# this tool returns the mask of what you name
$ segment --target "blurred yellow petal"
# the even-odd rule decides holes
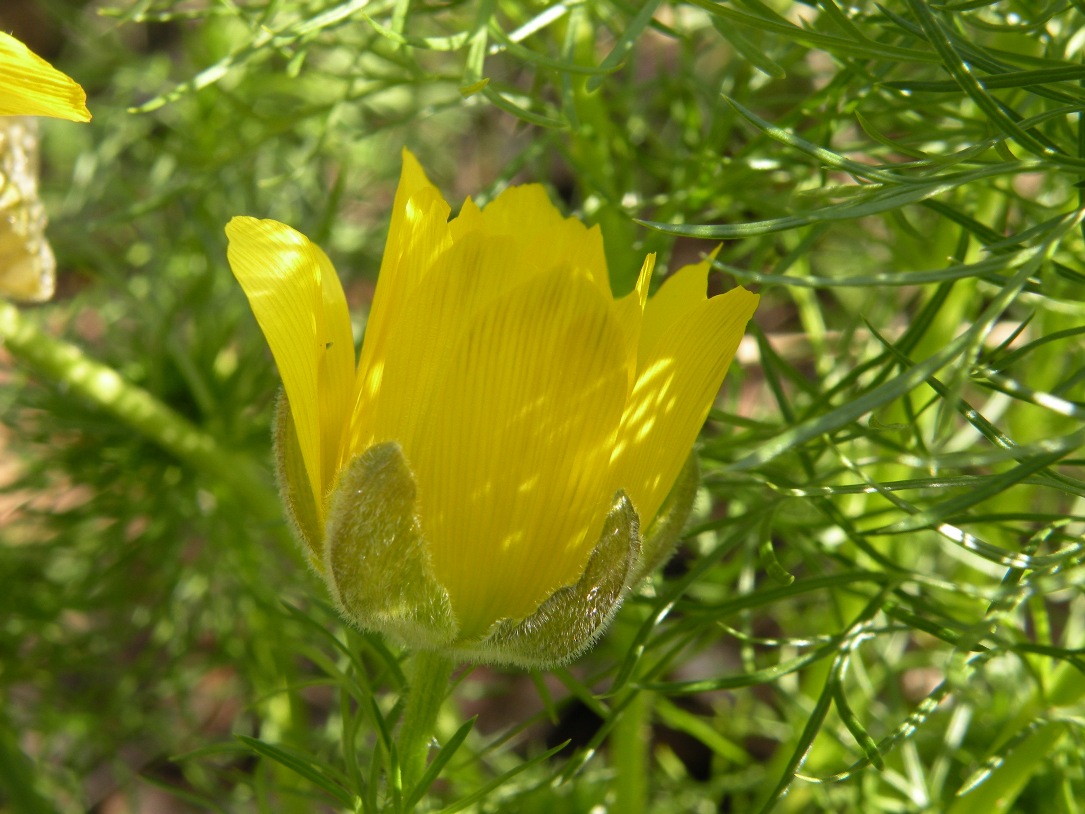
[[[0,31],[0,115],[48,116],[82,122],[90,121],[91,116],[86,106],[86,96],[81,86],[69,77],[32,52],[22,42],[7,34]]]
[[[670,278],[649,302],[644,317],[637,381],[625,412],[613,459],[616,487],[624,488],[645,525],[655,516],[681,471],[736,352],[747,322],[755,311],[759,297],[740,287],[706,301],[707,263],[686,267]]]
[[[41,302],[51,298],[55,290],[56,260],[46,235],[47,218],[44,206],[39,196],[39,153],[38,120],[32,117],[16,116],[0,116],[0,296],[27,302]]]
[[[588,279],[564,267],[531,279],[482,310],[454,347],[426,401],[430,413],[403,446],[418,482],[420,523],[430,545],[435,575],[448,591],[464,637],[480,635],[497,619],[526,617],[555,589],[577,581],[612,503],[607,474],[610,453],[626,395],[623,337],[610,304]]]
[[[295,230],[275,221],[236,216],[225,229],[229,239],[228,258],[232,271],[243,288],[279,368],[304,463],[311,482],[316,505],[322,513],[327,492],[334,484],[354,379],[354,347],[348,309],[341,284],[324,252]]]

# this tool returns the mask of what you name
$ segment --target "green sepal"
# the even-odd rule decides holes
[[[533,614],[522,620],[504,620],[497,623],[486,638],[476,644],[457,647],[456,653],[468,660],[513,665],[525,668],[549,668],[571,661],[593,645],[609,623],[631,583],[641,551],[638,516],[625,493],[619,492],[605,522],[602,533],[578,582],[555,591]]]
[[[273,448],[278,489],[288,519],[295,533],[305,548],[310,562],[318,572],[323,570],[322,555],[323,533],[315,500],[304,462],[289,404],[285,391],[281,389],[277,400],[273,428]]]
[[[375,445],[353,459],[342,472],[329,504],[324,551],[324,577],[335,599],[346,616],[363,629],[388,634],[417,649],[445,650],[455,641],[458,626],[447,593],[434,576],[426,543],[422,536],[416,514],[416,484],[400,445],[391,442]]]
[[[640,557],[633,580],[634,585],[651,574],[671,557],[692,511],[700,483],[700,472],[696,454],[691,454],[655,519],[645,533]]]

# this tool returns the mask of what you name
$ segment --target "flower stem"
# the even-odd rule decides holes
[[[77,346],[49,335],[11,303],[0,300],[0,342],[17,360],[28,363],[49,377],[65,385],[69,391],[92,402],[185,463],[214,477],[233,491],[258,520],[273,521],[281,516],[278,500],[260,471],[248,461],[226,451],[213,438],[144,390],[125,379],[113,369],[88,357]]]
[[[448,686],[454,662],[444,654],[428,651],[418,651],[412,656],[405,710],[398,743],[401,767],[402,789],[409,790],[417,783],[423,774],[439,711],[448,691]]]
[[[648,692],[633,691],[633,697],[622,710],[609,739],[612,763],[615,771],[615,810],[628,814],[640,814],[645,811],[648,797],[649,753],[651,747],[650,716],[651,702]]]

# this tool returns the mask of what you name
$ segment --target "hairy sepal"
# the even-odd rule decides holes
[[[645,533],[641,553],[633,579],[634,585],[649,576],[672,556],[691,513],[700,483],[700,470],[695,453],[691,454],[658,514]]]
[[[276,405],[273,427],[273,449],[276,468],[276,478],[281,501],[294,532],[306,551],[310,564],[320,573],[323,569],[322,555],[323,532],[320,516],[309,481],[288,400],[284,390],[280,390]]]
[[[433,575],[428,550],[417,520],[415,480],[400,446],[391,442],[375,445],[353,459],[340,476],[329,505],[324,551],[324,577],[341,611],[361,629],[387,634],[416,649],[446,650],[455,640],[458,627],[446,592]]]
[[[486,638],[476,644],[459,646],[456,652],[467,660],[540,669],[555,667],[573,660],[592,646],[605,630],[632,584],[641,549],[638,517],[627,496],[619,492],[605,521],[602,533],[579,580],[575,584],[558,589],[531,615],[522,620],[503,620],[495,624]]]

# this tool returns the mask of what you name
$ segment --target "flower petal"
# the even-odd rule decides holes
[[[90,121],[91,116],[86,106],[86,96],[81,86],[69,77],[29,50],[22,42],[0,30],[0,115],[34,115],[47,116],[82,122]]]
[[[673,326],[685,319],[690,312],[705,302],[708,275],[711,270],[711,262],[720,250],[717,246],[702,262],[683,267],[666,279],[657,292],[647,301],[640,336],[638,358],[644,359],[650,356],[655,345]]]
[[[564,265],[579,269],[606,294],[611,294],[601,230],[597,226],[589,228],[576,218],[565,218],[550,200],[545,188],[537,184],[508,187],[480,211],[469,198],[458,217],[449,224],[453,240],[458,241],[473,231],[481,232],[486,238],[514,236],[523,256],[537,264],[540,258],[546,258],[547,268]],[[517,273],[514,266],[508,272]]]
[[[625,347],[613,306],[588,279],[568,268],[559,268],[529,280],[481,309],[454,347],[424,401],[429,411],[402,445],[418,480],[420,523],[430,544],[435,574],[448,592],[465,638],[482,635],[496,619],[525,617],[556,589],[577,581],[610,508],[608,460],[626,395]]]
[[[463,330],[488,303],[529,279],[562,265],[576,270],[579,275],[590,280],[610,299],[604,253],[598,229],[587,229],[577,220],[564,218],[550,202],[542,186],[534,185],[508,188],[482,211],[468,198],[457,218],[446,223],[447,207],[418,169],[411,169],[413,158],[406,154],[402,189],[424,189],[434,203],[429,210],[413,205],[422,197],[417,191],[405,206],[412,211],[395,225],[389,238],[389,251],[404,253],[396,244],[433,246],[424,259],[417,248],[413,249],[419,267],[428,263],[430,268],[413,271],[419,282],[411,287],[410,297],[403,296],[393,324],[368,327],[359,368],[360,396],[351,434],[350,454],[359,454],[371,445],[401,439],[428,409],[425,396]]]
[[[360,454],[372,444],[374,412],[378,394],[390,392],[385,382],[389,354],[397,349],[390,335],[406,320],[419,311],[418,298],[426,291],[421,282],[434,266],[435,260],[450,247],[448,216],[450,210],[440,193],[428,179],[414,155],[404,149],[401,175],[394,202],[391,224],[357,369],[356,393],[350,431],[350,443],[344,446],[342,466],[354,455]]]
[[[757,305],[758,296],[740,287],[706,301],[705,295],[709,265],[708,261],[684,268],[668,279],[647,305],[642,326],[637,380],[624,415],[612,461],[616,487],[627,491],[646,528],[651,523],[679,475],[736,352],[744,330]]]
[[[648,291],[655,264],[656,255],[652,253],[645,256],[635,288],[616,302],[617,314],[625,335],[630,373],[630,388],[631,390],[637,371],[637,361],[645,306],[648,299]]]
[[[369,430],[357,436],[356,454],[376,443],[401,439],[429,415],[428,393],[446,366],[459,338],[473,322],[476,314],[513,288],[547,271],[545,255],[526,256],[521,243],[511,236],[488,236],[476,230],[462,237],[436,261],[440,269],[433,271],[390,328],[382,357],[371,362],[378,367],[366,377],[370,401],[364,414],[356,416],[358,427]]]
[[[225,229],[229,239],[228,258],[234,275],[243,288],[279,368],[302,456],[322,518],[324,501],[336,475],[343,430],[348,419],[354,376],[354,348],[349,315],[342,286],[326,254],[298,231],[275,221],[235,216]]]

